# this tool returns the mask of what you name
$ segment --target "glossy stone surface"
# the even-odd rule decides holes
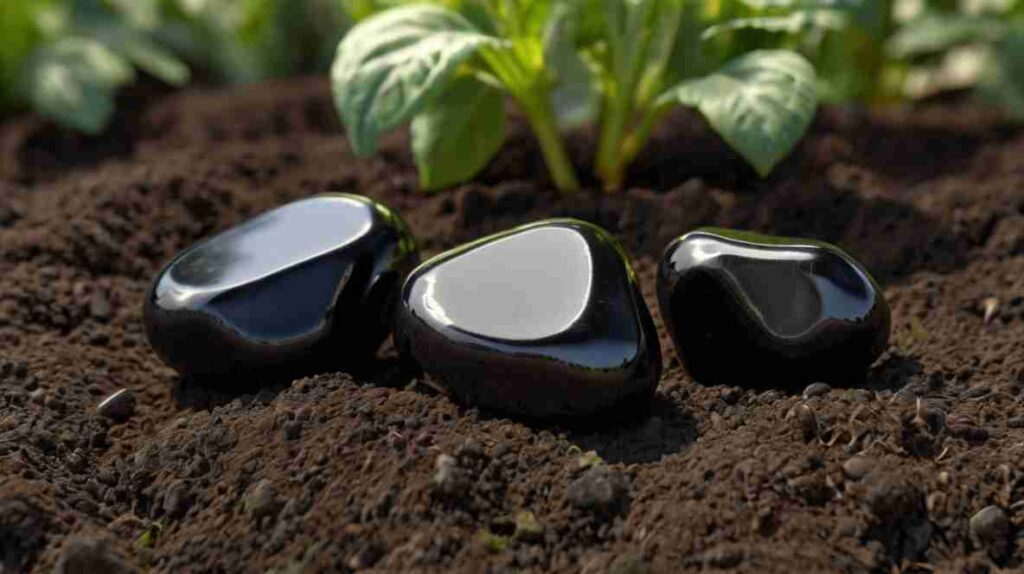
[[[746,386],[799,388],[812,381],[847,383],[862,378],[867,368],[887,345],[890,328],[890,312],[879,287],[860,264],[835,246],[812,240],[782,238],[715,228],[704,228],[675,239],[667,248],[659,268],[658,293],[660,312],[690,375],[705,384],[729,383]]]
[[[631,399],[648,400],[657,385],[661,367],[660,349],[655,327],[621,248],[610,234],[591,224],[571,219],[554,219],[516,228],[446,252],[417,268],[405,283],[396,317],[395,340],[400,351],[449,388],[455,397],[465,403],[533,417],[592,414]]]
[[[357,361],[372,355],[391,330],[394,305],[404,276],[418,261],[414,242],[402,220],[385,207],[366,198],[349,194],[323,194],[284,205],[192,246],[175,257],[157,276],[145,302],[144,319],[149,342],[161,358],[184,375],[236,374],[258,371],[262,374],[296,374]]]

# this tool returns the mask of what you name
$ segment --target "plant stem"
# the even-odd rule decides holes
[[[624,165],[630,164],[644,147],[649,139],[657,122],[663,115],[663,108],[657,107],[650,107],[645,112],[639,124],[626,138],[622,146],[621,156],[621,160]]]
[[[624,174],[624,164],[621,157],[621,145],[629,118],[629,107],[623,98],[610,95],[605,105],[605,111],[601,119],[601,131],[595,164],[595,168],[604,185],[605,191],[611,192],[620,189]]]
[[[579,191],[580,187],[573,165],[565,149],[563,139],[558,131],[552,110],[547,97],[540,97],[520,100],[532,129],[540,145],[545,162],[556,187],[563,193],[571,193]]]

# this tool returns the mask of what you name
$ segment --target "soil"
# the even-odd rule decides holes
[[[760,180],[693,115],[681,114],[666,122],[628,178],[633,187],[615,196],[595,191],[564,199],[550,190],[537,149],[522,121],[513,121],[508,146],[475,182],[434,196],[419,193],[405,133],[393,135],[374,159],[353,160],[331,107],[328,85],[322,80],[294,80],[242,89],[134,96],[109,136],[94,140],[64,134],[29,116],[10,120],[0,134],[0,570],[308,571],[312,570],[637,572],[699,570],[889,572],[985,570],[1024,568],[1024,132],[994,116],[953,104],[911,110],[824,109],[794,154],[768,179]],[[626,245],[652,310],[656,257],[672,237],[705,223],[839,243],[875,273],[893,309],[892,343],[859,386],[791,392],[783,375],[765,372],[757,390],[696,385],[682,369],[659,322],[666,368],[651,409],[570,428],[462,408],[399,364],[390,345],[371,368],[274,384],[252,379],[223,381],[241,391],[214,390],[178,379],[147,347],[141,323],[141,297],[158,266],[190,243],[284,202],[326,190],[361,193],[385,202],[406,217],[426,256],[510,226],[550,216],[576,216],[605,226]],[[137,405],[124,423],[102,418],[95,410],[104,397],[126,387]],[[581,169],[593,150],[593,135],[582,131],[569,139]]]

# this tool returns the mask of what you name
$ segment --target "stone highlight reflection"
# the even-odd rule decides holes
[[[604,410],[630,399],[649,400],[660,378],[661,360],[657,333],[622,249],[611,235],[592,224],[570,219],[554,219],[523,226],[476,241],[429,260],[412,273],[403,288],[395,325],[395,340],[400,352],[448,387],[456,398],[466,403],[527,416],[584,415]]]
[[[847,383],[858,380],[887,345],[890,328],[890,312],[881,290],[861,264],[838,248],[820,241],[784,238],[716,228],[703,228],[676,239],[667,247],[659,268],[658,293],[660,312],[687,369],[694,378],[705,384],[736,384],[745,386],[798,388],[812,381]]]
[[[390,332],[395,301],[405,274],[419,261],[415,245],[403,221],[387,208],[364,197],[350,194],[322,194],[279,207],[190,247],[174,258],[157,276],[145,302],[144,321],[150,344],[164,361],[184,375],[221,375],[259,371],[263,374],[294,374],[356,362],[372,355]]]

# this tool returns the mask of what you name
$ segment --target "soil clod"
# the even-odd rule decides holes
[[[579,509],[602,515],[622,514],[628,510],[630,499],[628,478],[620,472],[605,465],[592,466],[567,487],[566,496],[571,505]]]

